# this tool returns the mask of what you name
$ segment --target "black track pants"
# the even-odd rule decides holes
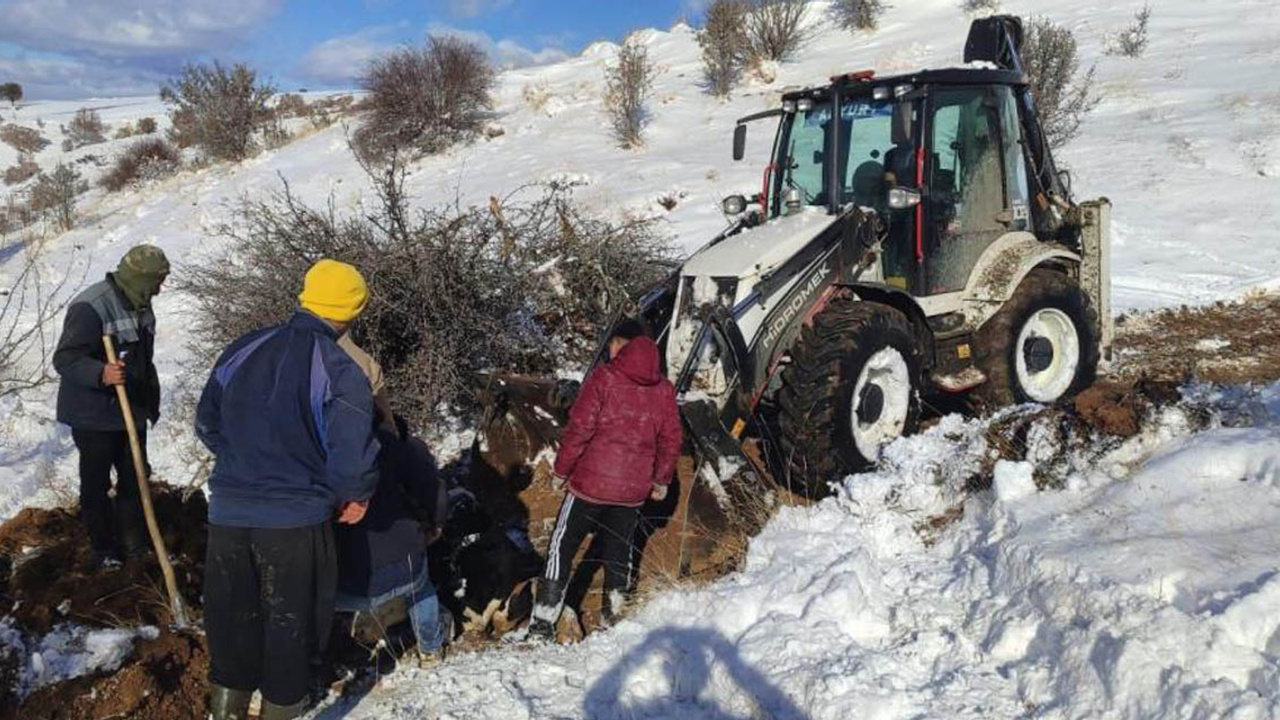
[[[264,699],[277,705],[291,705],[305,698],[310,688],[312,654],[318,651],[331,625],[336,584],[336,557],[330,523],[292,529],[259,529],[210,526],[204,585],[204,619],[210,654],[210,682],[234,690],[261,690]]]
[[[569,493],[565,495],[550,542],[545,573],[547,585],[563,588],[571,576],[573,559],[586,536],[591,533],[596,536],[597,558],[605,568],[604,591],[625,591],[629,583],[634,534],[640,508],[590,503]]]
[[[99,431],[72,429],[72,437],[79,454],[80,494],[81,517],[90,537],[93,549],[98,552],[110,552],[120,550],[131,553],[146,548],[146,541],[140,497],[127,433],[123,431]],[[116,495],[114,504],[108,494],[111,487],[111,468],[116,470]],[[146,463],[146,427],[138,427],[139,439]]]

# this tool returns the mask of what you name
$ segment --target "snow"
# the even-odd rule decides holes
[[[159,631],[153,627],[93,629],[69,623],[56,626],[49,633],[38,639],[27,638],[7,620],[0,620],[0,655],[18,654],[21,660],[14,684],[20,698],[44,686],[89,674],[116,670],[130,654],[137,639],[155,639]]]
[[[999,465],[993,491],[968,495],[963,485],[987,461],[986,422],[949,417],[927,432],[887,447],[881,471],[846,479],[836,496],[811,507],[784,509],[752,542],[742,571],[707,586],[660,591],[623,624],[573,647],[517,648],[455,656],[438,669],[397,671],[363,698],[321,709],[319,718],[691,718],[1270,717],[1280,712],[1280,532],[1280,385],[1263,388],[1188,387],[1188,400],[1214,406],[1221,424],[1201,432],[1179,409],[1167,410],[1140,436],[1074,464],[1057,489],[1038,491],[1033,470],[1055,450],[1050,433],[1028,434],[1029,463]],[[1008,0],[1005,11],[1048,15],[1075,30],[1086,65],[1096,61],[1100,104],[1057,158],[1070,169],[1077,198],[1108,196],[1114,204],[1113,301],[1120,311],[1235,299],[1252,290],[1280,288],[1280,192],[1280,73],[1280,16],[1271,0],[1212,3],[1166,0],[1153,7],[1148,52],[1137,60],[1103,55],[1105,37],[1127,24],[1141,3]],[[506,133],[415,163],[407,188],[420,204],[481,203],[536,181],[573,182],[582,201],[598,209],[658,216],[685,252],[701,246],[725,226],[719,199],[756,189],[772,135],[752,127],[745,163],[728,160],[734,119],[772,106],[783,86],[817,84],[833,73],[871,66],[884,74],[959,63],[968,21],[954,0],[892,3],[875,33],[846,33],[823,25],[797,58],[752,75],[728,102],[710,99],[699,89],[698,48],[687,26],[645,32],[650,56],[660,63],[644,150],[623,150],[611,139],[600,105],[602,73],[618,46],[602,42],[564,63],[503,73],[495,94],[495,121]],[[237,199],[279,191],[283,177],[303,201],[354,214],[371,198],[339,124],[237,165],[211,165],[113,195],[96,188],[80,200],[81,225],[41,240],[41,262],[49,278],[66,271],[76,286],[98,279],[135,242],[157,243],[181,267],[225,246],[216,231]],[[75,454],[67,430],[54,421],[55,384],[0,399],[0,519],[75,495]],[[182,400],[203,370],[191,362],[188,299],[168,292],[158,297],[159,373],[167,394],[162,421],[150,434],[151,463],[161,481],[189,483],[202,469]],[[130,637],[71,627],[23,643],[25,686],[115,666]],[[63,155],[57,126],[82,106],[98,109],[109,125],[150,115],[165,125],[164,108],[154,97],[30,104],[0,117],[30,127],[42,119],[51,145],[36,158],[43,167],[96,154],[105,161],[129,141],[113,141]],[[445,419],[435,454],[446,461],[474,439],[456,419]],[[0,288],[7,288],[25,255],[0,240]],[[930,532],[919,527],[962,510],[959,519]],[[0,623],[0,643],[16,648],[12,628]],[[78,165],[92,181],[103,169],[87,161]],[[13,150],[0,144],[0,167],[14,162]]]

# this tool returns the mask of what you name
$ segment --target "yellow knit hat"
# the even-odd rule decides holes
[[[303,292],[299,295],[300,306],[318,316],[332,321],[344,323],[354,320],[365,308],[368,292],[365,280],[352,265],[329,259],[322,259],[313,265],[305,276]]]

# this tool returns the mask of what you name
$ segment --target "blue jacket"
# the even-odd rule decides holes
[[[374,435],[373,402],[369,383],[357,365],[335,344],[337,334],[325,321],[301,310],[285,325],[252,332],[231,344],[220,357],[205,386],[196,414],[196,433],[217,458],[210,485],[209,523],[222,526],[262,528],[297,528],[328,521],[342,502],[367,500],[374,492],[379,447]]]

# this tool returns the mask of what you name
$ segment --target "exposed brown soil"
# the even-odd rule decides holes
[[[1111,372],[1119,378],[1132,380],[1141,377],[1165,381],[1181,382],[1189,379],[1226,383],[1270,382],[1280,379],[1280,294],[1252,296],[1237,302],[1171,309],[1117,318],[1117,335]]]

